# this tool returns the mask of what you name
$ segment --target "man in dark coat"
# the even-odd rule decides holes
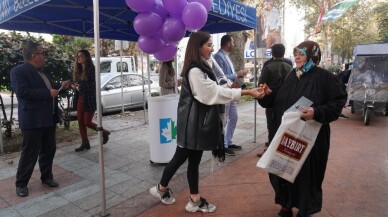
[[[272,90],[279,89],[283,79],[292,69],[292,63],[287,62],[284,58],[285,50],[284,44],[274,44],[271,48],[272,54],[272,58],[264,63],[264,65],[258,84],[265,84]],[[273,122],[273,115],[274,111],[273,108],[266,108],[265,113],[266,111],[266,116],[268,133],[268,141],[270,141],[269,138],[273,138],[273,137],[276,132],[276,127]],[[256,155],[260,158],[264,153],[269,145],[269,142],[266,142],[264,150]]]
[[[281,119],[284,112],[303,96],[307,98],[313,102],[312,106],[301,111],[301,118],[308,120],[314,120],[322,124],[314,145],[295,180],[293,184],[275,175],[270,174],[270,180],[275,192],[275,202],[282,207],[277,217],[293,217],[292,208],[294,207],[298,208],[298,217],[307,217],[313,214],[320,212],[322,205],[322,185],[327,163],[330,145],[330,122],[337,120],[346,102],[347,95],[343,88],[340,80],[330,72],[317,66],[320,60],[321,54],[319,46],[316,42],[310,41],[305,41],[298,45],[294,50],[296,68],[290,74],[286,76],[283,83],[278,91],[274,91],[259,102],[262,106],[267,107],[273,106],[274,110],[274,121],[277,129],[281,124]]]
[[[11,81],[11,86],[17,95],[18,103],[19,126],[22,132],[23,140],[22,151],[16,176],[16,194],[21,197],[28,196],[28,190],[27,186],[33,172],[34,167],[38,159],[42,183],[50,187],[58,187],[58,183],[53,178],[52,168],[54,155],[56,151],[56,140],[55,136],[56,124],[59,120],[57,114],[58,110],[57,97],[59,90],[53,88],[45,74],[41,72],[45,62],[45,55],[40,45],[35,43],[29,42],[23,49],[24,63],[12,69],[10,73]],[[63,89],[67,89],[70,82],[62,82]]]

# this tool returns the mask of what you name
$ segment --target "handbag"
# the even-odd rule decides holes
[[[313,120],[304,121],[300,117],[300,112],[287,112],[283,115],[281,124],[276,133],[267,150],[257,163],[257,167],[267,170],[269,173],[274,174],[292,183],[293,183],[311,150],[322,125],[322,124]]]

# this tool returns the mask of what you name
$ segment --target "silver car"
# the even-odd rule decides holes
[[[149,97],[149,93],[148,89],[150,84],[151,90],[151,96],[159,96],[159,87],[157,83],[142,76],[138,74],[134,73],[123,73],[123,76],[119,73],[101,73],[101,103],[102,113],[105,113],[115,111],[121,111],[123,102],[125,108],[143,107],[145,101],[147,105],[147,98]],[[123,99],[122,96],[122,90],[121,85],[123,85]],[[144,93],[143,90],[143,85],[144,87]]]

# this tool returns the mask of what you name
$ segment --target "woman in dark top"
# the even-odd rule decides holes
[[[292,208],[294,207],[298,208],[298,217],[307,217],[320,211],[322,206],[322,184],[327,164],[330,145],[330,128],[329,123],[338,119],[343,107],[346,103],[347,95],[343,88],[340,80],[333,74],[322,68],[318,67],[321,57],[321,53],[318,43],[311,41],[305,41],[300,44],[294,49],[294,53],[296,68],[285,76],[283,84],[278,91],[274,90],[272,94],[270,94],[259,101],[262,106],[267,107],[273,107],[275,114],[273,119],[276,129],[281,125],[282,114],[303,96],[312,101],[313,105],[301,112],[301,118],[308,120],[314,119],[314,120],[323,124],[318,135],[315,144],[301,169],[293,184],[275,175],[269,174],[271,183],[275,191],[275,203],[281,205],[281,209],[277,217],[293,217]]]
[[[96,131],[97,125],[91,121],[97,108],[96,101],[96,92],[95,71],[95,67],[91,58],[90,53],[86,50],[81,50],[77,52],[77,54],[73,74],[74,84],[72,84],[72,88],[75,90],[75,94],[74,98],[73,105],[76,106],[79,129],[82,141],[81,146],[75,149],[76,152],[82,151],[85,149],[90,149],[90,145],[87,134],[87,127]],[[106,144],[109,139],[110,132],[103,129],[103,144]]]

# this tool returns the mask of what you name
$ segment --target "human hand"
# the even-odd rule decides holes
[[[255,98],[258,99],[262,99],[265,95],[265,93],[263,89],[261,88],[255,88],[247,90],[249,91],[249,95],[250,95]]]
[[[268,87],[266,83],[262,84],[260,84],[259,87],[260,88],[264,90],[265,95],[268,95],[272,93],[272,90]]]
[[[61,84],[62,89],[68,89],[70,85],[70,81],[68,80],[66,81],[62,81]]]
[[[182,79],[178,79],[177,82],[178,87],[180,87],[182,83]]]
[[[79,84],[76,82],[75,82],[71,84],[71,88],[74,90],[78,90],[79,88]]]
[[[50,89],[50,91],[51,97],[55,97],[58,96],[59,92],[57,89]]]
[[[247,73],[247,71],[243,70],[241,70],[236,73],[237,74],[237,78],[241,78],[244,77]]]
[[[301,118],[303,118],[305,120],[312,120],[314,116],[314,109],[312,107],[308,107],[310,108],[304,109],[301,113]]]

